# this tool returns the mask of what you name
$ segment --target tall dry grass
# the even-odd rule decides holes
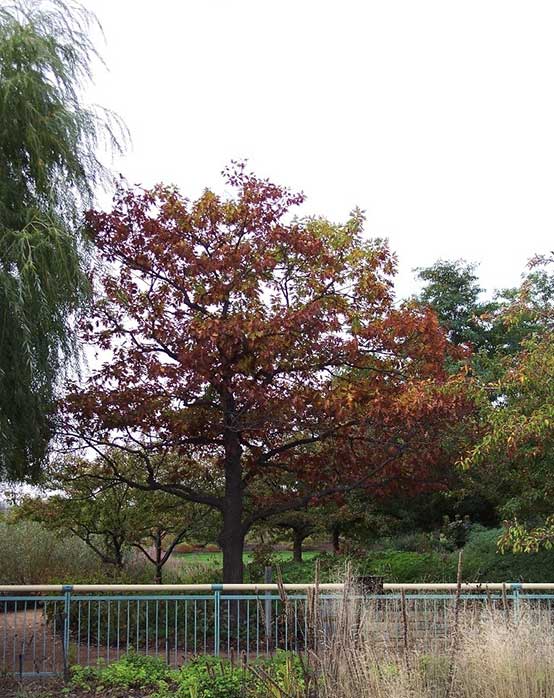
[[[518,624],[506,619],[504,614],[485,613],[480,620],[462,627],[462,641],[461,650],[455,662],[456,696],[462,698],[547,698],[554,697],[554,629],[550,620],[542,619],[529,607],[523,607],[523,616]]]
[[[484,604],[476,612],[458,614],[455,648],[447,643],[432,650],[421,645],[417,638],[411,640],[408,626],[398,633],[398,625],[389,629],[383,624],[382,615],[371,600],[363,601],[349,589],[332,613],[332,633],[329,627],[329,615],[321,614],[317,598],[311,599],[310,616],[312,648],[305,662],[303,677],[297,677],[297,684],[289,679],[286,692],[280,694],[284,698],[554,698],[554,627],[550,618],[540,617],[532,607],[521,606],[521,614],[516,623],[512,614],[493,610]],[[274,685],[268,695],[278,695]],[[457,616],[453,606],[452,621]],[[399,616],[406,618],[406,613],[402,611]]]
[[[376,643],[369,614],[362,622],[357,639],[343,633],[312,654],[312,661],[319,680],[316,698],[448,698],[554,698],[554,630],[550,623],[539,621],[530,614],[524,615],[517,624],[507,619],[504,614],[484,611],[480,618],[460,619],[459,645],[454,656],[446,652],[427,653],[416,645],[405,650]]]

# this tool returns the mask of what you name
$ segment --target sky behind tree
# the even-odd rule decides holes
[[[367,211],[367,231],[371,236],[388,237],[400,261],[399,293],[405,295],[417,289],[412,268],[431,264],[436,258],[465,258],[478,263],[482,285],[490,289],[517,284],[528,257],[554,248],[554,89],[554,3],[475,0],[458,3],[441,0],[337,1],[159,0],[155,3],[126,0],[85,0],[104,26],[107,44],[102,50],[110,71],[96,69],[96,84],[86,97],[117,111],[129,126],[134,146],[113,165],[133,184],[176,183],[187,196],[196,197],[205,185],[222,189],[221,169],[232,159],[247,158],[253,171],[308,194],[304,211],[343,221],[356,204]]]

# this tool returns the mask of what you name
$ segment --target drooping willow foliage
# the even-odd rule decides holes
[[[83,105],[79,91],[91,77],[91,63],[98,55],[89,34],[97,19],[79,5],[69,5],[59,0],[47,2],[32,0],[0,7],[0,476],[21,479],[34,479],[44,462],[52,429],[51,418],[60,379],[67,367],[75,364],[78,352],[74,329],[76,317],[85,308],[89,294],[87,275],[88,244],[79,223],[83,208],[91,204],[97,187],[107,184],[111,177],[96,155],[101,145],[120,152],[127,135],[119,119],[108,112]]]

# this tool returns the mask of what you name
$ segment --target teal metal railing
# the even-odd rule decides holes
[[[479,613],[486,608],[507,614],[517,623],[523,612],[554,621],[554,585],[512,584],[463,585],[458,592],[455,585],[384,585],[383,593],[361,596],[342,585],[215,585],[122,585],[0,586],[0,672],[28,676],[67,673],[70,664],[95,665],[98,661],[111,662],[131,651],[160,657],[171,666],[178,666],[197,654],[211,654],[215,656],[242,656],[245,661],[283,649],[305,652],[313,641],[312,625],[316,614],[320,641],[325,642],[332,636],[336,621],[346,600],[355,597],[362,612],[371,614],[371,626],[376,642],[399,646],[408,632],[410,641],[428,649],[448,647],[454,603],[464,613]]]

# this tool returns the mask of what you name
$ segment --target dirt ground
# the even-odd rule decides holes
[[[31,680],[16,681],[12,679],[0,678],[0,698],[91,698],[91,692],[66,687],[60,679],[45,679],[41,681]],[[117,688],[119,689],[105,689],[99,692],[93,691],[94,698],[148,698],[152,692],[141,690]]]
[[[47,624],[41,612],[25,612],[19,611],[2,614],[0,618],[0,671],[7,673],[32,672],[47,671],[54,672],[61,671],[63,667],[63,656],[61,642],[61,634],[59,626],[55,637],[51,625]],[[1,692],[0,698],[5,698]]]

